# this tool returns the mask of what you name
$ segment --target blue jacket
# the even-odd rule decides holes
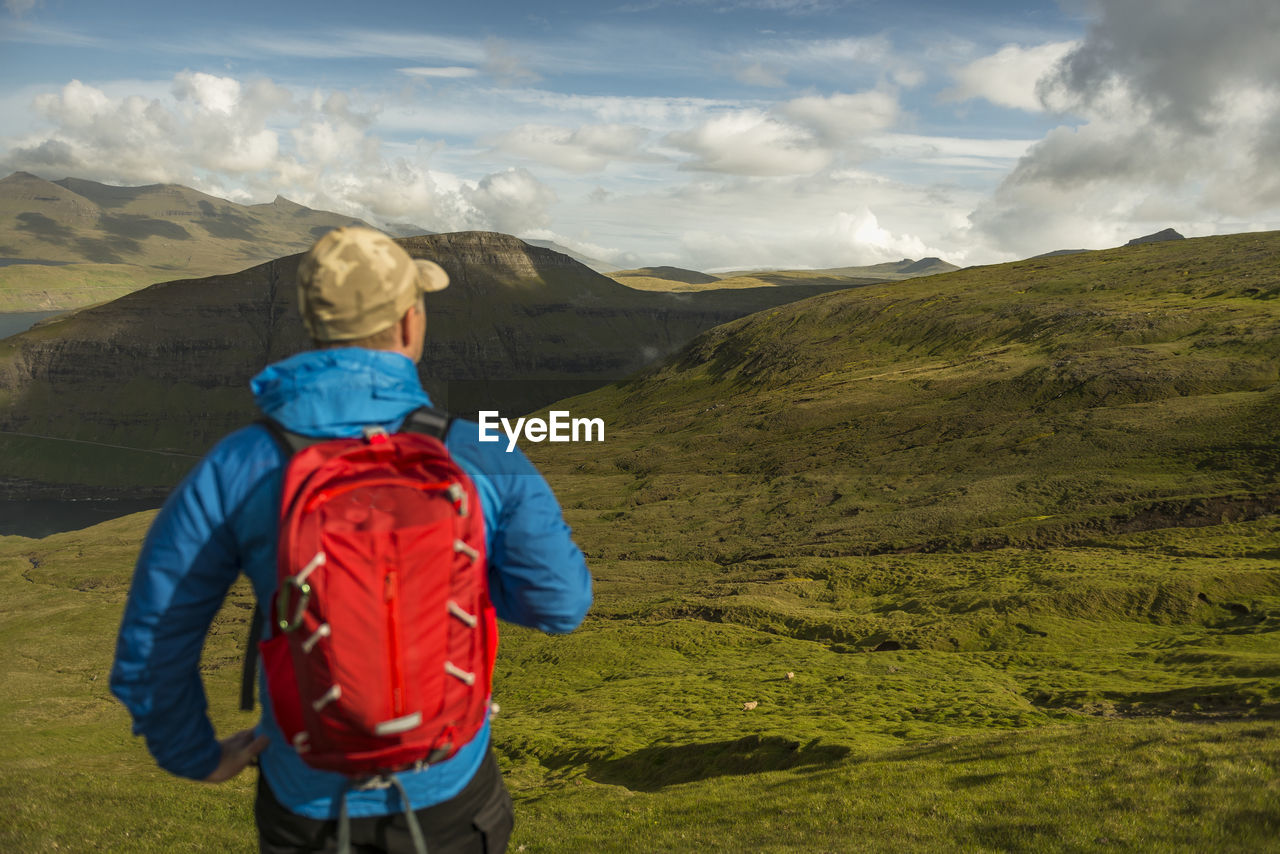
[[[276,586],[277,523],[285,457],[264,428],[256,424],[234,432],[220,441],[171,494],[147,535],[137,563],[118,638],[110,689],[132,712],[135,734],[143,735],[158,765],[177,775],[202,780],[217,766],[221,752],[210,720],[198,665],[205,635],[230,586],[241,572],[251,581],[264,615]],[[490,595],[500,619],[552,633],[567,633],[579,625],[591,603],[591,579],[549,486],[519,449],[507,453],[505,442],[479,442],[477,424],[459,419],[450,429],[445,443],[457,463],[474,479],[483,505],[490,570]],[[357,437],[364,426],[375,424],[394,431],[410,411],[430,403],[410,359],[395,353],[354,348],[309,351],[268,367],[251,382],[259,408],[293,432],[318,437]],[[346,778],[307,767],[277,728],[260,680],[264,709],[259,729],[271,739],[259,762],[278,801],[299,815],[334,819]],[[471,780],[488,746],[489,723],[450,760],[401,777],[414,810],[450,799]],[[404,809],[393,789],[351,792],[346,801],[351,816],[383,815]]]

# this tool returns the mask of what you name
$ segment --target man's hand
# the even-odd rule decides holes
[[[254,729],[244,729],[220,741],[221,751],[221,759],[214,771],[205,778],[205,782],[218,783],[231,779],[238,774],[260,753],[268,746],[269,740],[265,735],[254,738]]]

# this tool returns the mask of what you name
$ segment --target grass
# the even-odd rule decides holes
[[[744,273],[730,275],[710,281],[685,281],[680,278],[653,275],[642,270],[634,271],[621,271],[608,274],[614,280],[635,290],[677,293],[694,293],[715,290],[739,290],[761,288],[808,286],[843,288],[874,284],[881,284],[894,278],[889,276],[872,277],[843,275],[839,273],[822,271],[776,271],[765,273]]]
[[[596,562],[598,605],[582,629],[560,639],[506,626],[495,684],[495,744],[518,806],[517,845],[528,851],[737,850],[793,851],[988,850],[1265,851],[1280,815],[1280,521],[1131,534],[1091,547],[965,555],[870,556],[741,567],[645,562]],[[43,540],[0,539],[0,575],[10,593],[0,612],[0,661],[11,689],[0,703],[0,788],[14,812],[0,835],[5,851],[253,851],[250,775],[221,788],[174,780],[154,769],[105,686],[114,632],[136,546],[152,514],[145,513]],[[222,732],[252,721],[234,708],[239,662],[251,594],[239,586],[215,623],[203,659],[213,718]],[[901,642],[901,649],[871,653],[855,648],[860,632]],[[859,627],[837,641],[838,625]]]
[[[496,674],[494,744],[517,805],[516,851],[1101,851],[1273,851],[1280,826],[1280,515],[1276,490],[1277,316],[1269,279],[1253,277],[1280,249],[1277,235],[1248,235],[1051,259],[841,292],[762,312],[708,332],[661,368],[556,406],[607,420],[606,444],[533,446],[596,576],[596,605],[581,630],[560,638],[505,626]],[[132,559],[150,516],[142,514],[42,540],[0,538],[0,667],[10,688],[0,699],[0,787],[13,819],[0,828],[0,850],[253,851],[250,779],[215,788],[173,781],[153,769],[104,683]],[[251,594],[237,586],[206,644],[204,667],[214,721],[227,732],[253,720],[233,707]]]
[[[114,299],[153,283],[174,278],[174,271],[123,264],[97,264],[81,263],[54,266],[36,265],[15,265],[0,267],[0,312],[20,312],[80,308]]]

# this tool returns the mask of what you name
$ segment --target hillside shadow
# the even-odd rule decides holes
[[[186,240],[192,236],[186,229],[176,223],[141,215],[120,215],[114,216],[102,214],[99,223],[102,230],[114,236],[134,240],[153,236],[173,240]]]
[[[551,769],[586,763],[587,778],[600,783],[624,786],[630,790],[652,792],[670,786],[722,776],[744,775],[805,767],[817,768],[839,762],[847,758],[851,751],[847,746],[819,744],[816,739],[807,744],[776,736],[746,736],[738,740],[645,748],[619,758],[607,759],[593,758],[584,751],[562,752],[548,757],[543,763]]]
[[[226,207],[220,211],[207,201],[201,200],[198,205],[203,218],[196,223],[215,238],[238,240],[255,240],[258,236],[257,222],[250,217],[240,214]]]
[[[74,232],[67,227],[44,215],[37,212],[23,212],[16,216],[18,223],[15,230],[32,234],[48,242],[63,244],[74,236]]]

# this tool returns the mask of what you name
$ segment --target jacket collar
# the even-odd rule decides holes
[[[251,380],[250,386],[260,410],[290,431],[311,436],[342,437],[359,436],[364,427],[375,424],[394,430],[409,412],[420,406],[430,405],[430,400],[420,383],[416,366],[409,358],[397,353],[352,347],[305,351],[269,366]]]

